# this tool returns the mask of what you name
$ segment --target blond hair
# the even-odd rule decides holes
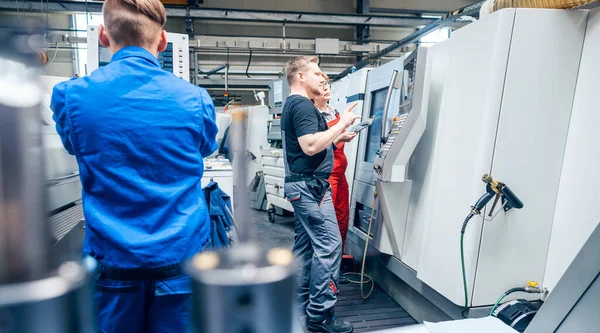
[[[328,75],[325,73],[321,72],[320,75],[324,78],[326,82],[330,82],[328,81],[330,80]]]
[[[147,46],[155,43],[167,20],[165,8],[159,0],[106,0],[103,6],[103,14],[106,29],[116,44],[124,46]]]
[[[299,72],[311,63],[315,63],[318,64],[318,56],[298,56],[291,59],[286,66],[286,75],[289,86],[296,82],[295,81],[297,73]]]

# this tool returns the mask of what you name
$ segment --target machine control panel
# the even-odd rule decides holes
[[[190,64],[189,51],[189,43],[188,36],[185,34],[167,33],[167,38],[168,42],[167,47],[164,52],[160,53],[158,59],[161,66],[165,70],[171,72],[176,76],[190,82],[190,72],[189,68]]]
[[[389,131],[382,141],[382,145],[376,155],[373,167],[376,179],[386,182],[393,181],[404,182],[409,160],[425,129],[427,111],[429,95],[428,80],[426,68],[427,62],[427,48],[418,48],[417,53],[407,57],[404,64],[405,68],[410,74],[408,99],[400,103],[398,115],[394,119]]]
[[[394,118],[392,127],[387,138],[385,144],[381,148],[378,153],[379,157],[383,158],[387,157],[388,154],[400,132],[408,116],[408,113],[405,113]]]
[[[190,82],[189,60],[189,42],[187,34],[167,33],[167,39],[168,43],[166,49],[158,55],[158,60],[162,69],[172,73],[176,76]],[[101,45],[98,40],[97,26],[88,26],[87,32],[88,56],[87,73],[88,75],[96,69],[109,64],[112,56],[108,48]]]

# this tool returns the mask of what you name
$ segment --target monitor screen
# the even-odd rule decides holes
[[[173,43],[169,42],[164,52],[159,53],[158,60],[161,67],[166,71],[173,72]],[[98,47],[98,67],[102,67],[110,63],[112,55],[109,49],[99,44]]]
[[[98,58],[99,64],[98,62],[98,67],[102,67],[106,65],[111,62],[110,61],[112,56],[109,49],[99,44],[98,49]]]
[[[380,139],[382,124],[382,119],[385,106],[385,101],[387,96],[388,87],[371,92],[371,99],[370,118],[374,119],[368,130],[367,146],[364,158],[365,162],[373,163],[377,152],[380,147]]]
[[[164,52],[159,53],[158,58],[161,68],[172,73],[173,73],[173,60],[174,56],[173,49],[173,43],[169,42]]]

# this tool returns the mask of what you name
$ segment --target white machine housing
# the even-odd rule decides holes
[[[365,238],[370,218],[374,208],[373,223],[370,236],[374,237],[373,244],[383,253],[392,254],[395,250],[389,240],[387,232],[381,228],[381,218],[378,201],[373,205],[375,186],[373,169],[376,153],[379,149],[380,139],[384,125],[388,128],[393,123],[393,119],[398,113],[400,102],[405,99],[407,79],[404,69],[404,56],[374,69],[371,69],[366,78],[366,83],[362,113],[362,120],[373,118],[373,123],[368,129],[360,132],[358,138],[354,140],[357,147],[356,157],[348,155],[349,163],[355,163],[354,172],[354,178],[351,195],[350,224],[350,230],[354,230],[359,237]]]
[[[493,221],[484,223],[480,217],[473,218],[465,233],[465,258],[470,306],[491,305],[505,290],[543,279],[572,106],[588,12],[578,11],[507,9],[493,14],[454,33],[450,41],[450,66],[442,103],[436,143],[434,186],[431,197],[431,214],[416,276],[456,304],[463,304],[463,297],[459,245],[460,227],[470,207],[483,193],[482,175],[487,173],[507,184],[524,203],[525,208],[498,215]]]
[[[262,151],[262,155],[263,171],[265,183],[265,190],[267,194],[267,200],[269,204],[279,207],[288,211],[293,212],[293,208],[290,202],[285,199],[284,192],[285,167],[283,153],[283,149],[277,148],[264,148]]]
[[[262,149],[270,147],[267,139],[268,129],[268,122],[271,118],[268,106],[255,106],[253,107],[247,107],[246,140],[248,152],[252,155],[252,159],[246,161],[248,186],[254,178],[256,173],[263,170]],[[235,158],[233,163],[236,163]]]
[[[171,33],[167,33],[167,40],[168,42],[167,49],[159,55],[159,62],[162,68],[172,73],[176,76],[190,82],[190,73],[189,42],[188,35],[184,34]],[[90,25],[87,29],[87,55],[88,59],[87,66],[87,75],[91,74],[96,69],[109,63],[112,56],[109,50],[99,44],[98,37],[98,27]]]
[[[408,100],[399,105],[401,109],[406,109],[406,113],[399,115],[394,120],[390,132],[387,133],[386,142],[380,149],[375,158],[374,168],[376,180],[383,182],[403,182],[410,159],[419,141],[425,130],[427,118],[427,110],[429,102],[429,89],[430,85],[429,78],[431,74],[430,65],[431,59],[427,57],[428,48],[422,46],[417,50],[414,80],[412,84],[412,92]]]
[[[600,10],[596,9],[589,14],[574,98],[564,155],[553,223],[543,282],[543,286],[552,291],[590,235],[600,222],[600,210],[596,209],[597,201],[597,190],[600,186],[600,181],[596,175],[600,161],[600,132],[597,127],[600,122],[600,112],[598,112],[598,98],[597,89],[600,85],[600,20]]]
[[[459,242],[461,226],[470,208],[485,191],[481,176],[487,173],[508,185],[524,204],[522,209],[499,214],[490,222],[476,216],[468,225],[465,236],[465,258],[470,307],[491,306],[505,290],[534,281],[555,284],[600,218],[600,213],[591,214],[594,189],[600,185],[594,177],[587,177],[598,164],[597,142],[600,134],[593,128],[598,119],[592,110],[595,102],[593,88],[597,86],[600,75],[598,64],[600,29],[600,17],[597,11],[588,17],[588,11],[574,11],[527,9],[504,9],[455,32],[449,40],[433,46],[427,52],[431,58],[428,108],[426,128],[408,163],[409,168],[395,177],[412,181],[408,206],[399,204],[407,191],[386,195],[386,189],[380,189],[380,204],[388,208],[389,213],[380,212],[375,216],[388,220],[378,224],[397,224],[405,219],[406,227],[395,234],[396,246],[385,248],[385,228],[379,228],[373,236],[379,251],[392,255],[414,271],[418,279],[455,304],[463,306],[463,297]],[[569,242],[571,229],[577,234],[574,244],[569,244],[567,253],[560,250]],[[540,295],[516,294],[516,298],[539,299]],[[360,198],[355,187],[353,204]],[[490,204],[483,214],[488,218]],[[382,174],[387,166],[384,160]]]
[[[408,100],[402,101],[390,130],[386,136],[386,141],[377,153],[374,165],[375,186],[377,190],[380,204],[380,215],[382,228],[380,233],[379,250],[384,253],[390,254],[400,259],[405,260],[410,267],[416,267],[417,258],[412,258],[419,253],[414,249],[422,244],[418,236],[422,235],[421,230],[408,223],[409,212],[411,212],[411,197],[413,193],[422,193],[424,189],[424,171],[428,169],[428,161],[414,159],[412,168],[408,168],[409,162],[418,144],[420,155],[429,154],[433,151],[433,141],[430,136],[421,140],[426,127],[428,115],[430,85],[430,78],[432,74],[432,59],[428,55],[430,49],[421,47],[405,59],[404,65],[413,67],[411,90]],[[432,110],[431,123],[436,123],[438,112]],[[426,205],[427,201],[413,202],[412,208],[417,208],[418,204]],[[407,179],[407,171],[414,169],[419,173],[412,173]],[[406,237],[408,229],[412,237]],[[415,178],[414,189],[411,176]]]
[[[252,158],[241,161],[246,165],[248,186],[250,184],[256,173],[263,170],[262,157],[262,149],[270,146],[267,139],[268,129],[268,122],[271,118],[268,107],[266,106],[254,106],[234,110],[235,112],[239,110],[246,113],[247,120],[246,125],[246,138],[247,152],[250,153]],[[216,120],[218,131],[216,139],[219,145],[221,145],[225,132],[232,122],[231,113],[216,112]],[[219,155],[217,151],[212,155]],[[233,163],[237,162],[234,158]]]
[[[342,113],[351,106],[356,103],[353,113],[361,116],[364,108],[367,80],[370,69],[364,68],[345,77],[335,82],[331,86],[331,90],[332,98],[329,103],[331,107]],[[358,137],[356,139],[344,145],[344,149],[348,162],[348,166],[346,170],[346,178],[348,182],[350,198],[352,194],[354,181],[354,173],[358,151]]]

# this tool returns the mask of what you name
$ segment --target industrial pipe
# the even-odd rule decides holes
[[[462,8],[449,13],[445,15],[441,18],[427,25],[399,41],[394,43],[382,50],[376,53],[370,54],[365,57],[353,66],[345,70],[333,79],[334,82],[348,75],[349,74],[361,69],[370,64],[374,61],[395,50],[415,42],[430,32],[438,29],[457,21],[466,16],[479,15],[479,11],[484,3],[483,1]]]

